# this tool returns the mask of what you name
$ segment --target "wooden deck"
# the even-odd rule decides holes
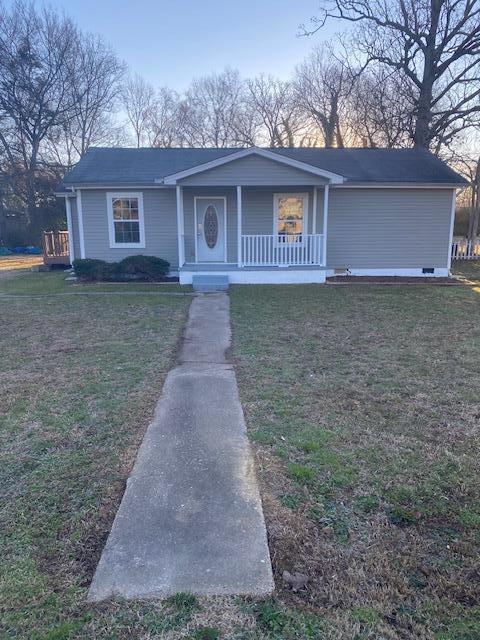
[[[43,261],[45,265],[70,265],[69,244],[68,231],[49,231],[43,233]]]

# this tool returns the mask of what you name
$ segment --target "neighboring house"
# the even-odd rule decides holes
[[[446,276],[449,272],[456,189],[466,186],[466,181],[428,151],[416,149],[326,149],[320,148],[250,149],[146,148],[91,148],[65,178],[59,195],[65,197],[72,258],[95,258],[114,262],[129,255],[142,253],[167,259],[183,283],[191,283],[194,274],[224,274],[233,283],[289,283],[324,282],[327,276],[345,272],[355,275],[420,276]]]

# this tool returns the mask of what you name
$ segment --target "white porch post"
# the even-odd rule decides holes
[[[184,234],[184,217],[183,194],[183,190],[182,186],[176,185],[176,190],[177,221],[178,251],[178,256],[179,268],[183,266],[185,262]]]
[[[72,222],[71,203],[69,197],[65,195],[67,224],[69,243],[69,252],[70,264],[72,264],[75,259],[74,250],[73,226]]]
[[[328,220],[329,198],[329,184],[326,184],[324,188],[323,211],[323,253],[322,260],[323,266],[326,266],[327,250],[327,240]]]
[[[448,254],[447,263],[447,275],[450,275],[452,256],[452,249],[454,226],[455,221],[456,205],[456,189],[453,189],[452,193],[451,212],[450,224],[449,237]],[[472,256],[474,251],[474,241],[472,244]],[[468,244],[467,246],[467,252],[468,250]]]
[[[242,187],[237,185],[237,263],[239,268],[243,267],[242,266]]]
[[[80,258],[84,259],[86,255],[85,248],[84,234],[83,215],[82,198],[80,188],[76,192],[77,218],[79,233]]]
[[[312,234],[314,235],[316,234],[317,222],[317,202],[318,196],[317,187],[315,186],[313,190],[312,215]]]

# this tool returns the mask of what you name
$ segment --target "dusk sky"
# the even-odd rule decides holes
[[[339,27],[332,25],[311,37],[298,37],[298,25],[317,13],[319,0],[245,0],[237,2],[226,0],[205,0],[201,2],[193,0],[142,0],[126,2],[114,0],[54,0],[50,4],[64,10],[82,29],[103,35],[132,70],[139,73],[156,86],[167,85],[178,90],[184,89],[193,77],[221,70],[227,66],[238,69],[245,78],[265,71],[283,79],[288,78],[293,68],[313,46],[330,37]]]

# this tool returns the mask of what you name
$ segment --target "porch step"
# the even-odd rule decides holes
[[[194,291],[204,292],[221,291],[228,290],[229,286],[229,278],[225,275],[217,275],[214,274],[210,275],[193,275],[192,280],[192,284]]]

